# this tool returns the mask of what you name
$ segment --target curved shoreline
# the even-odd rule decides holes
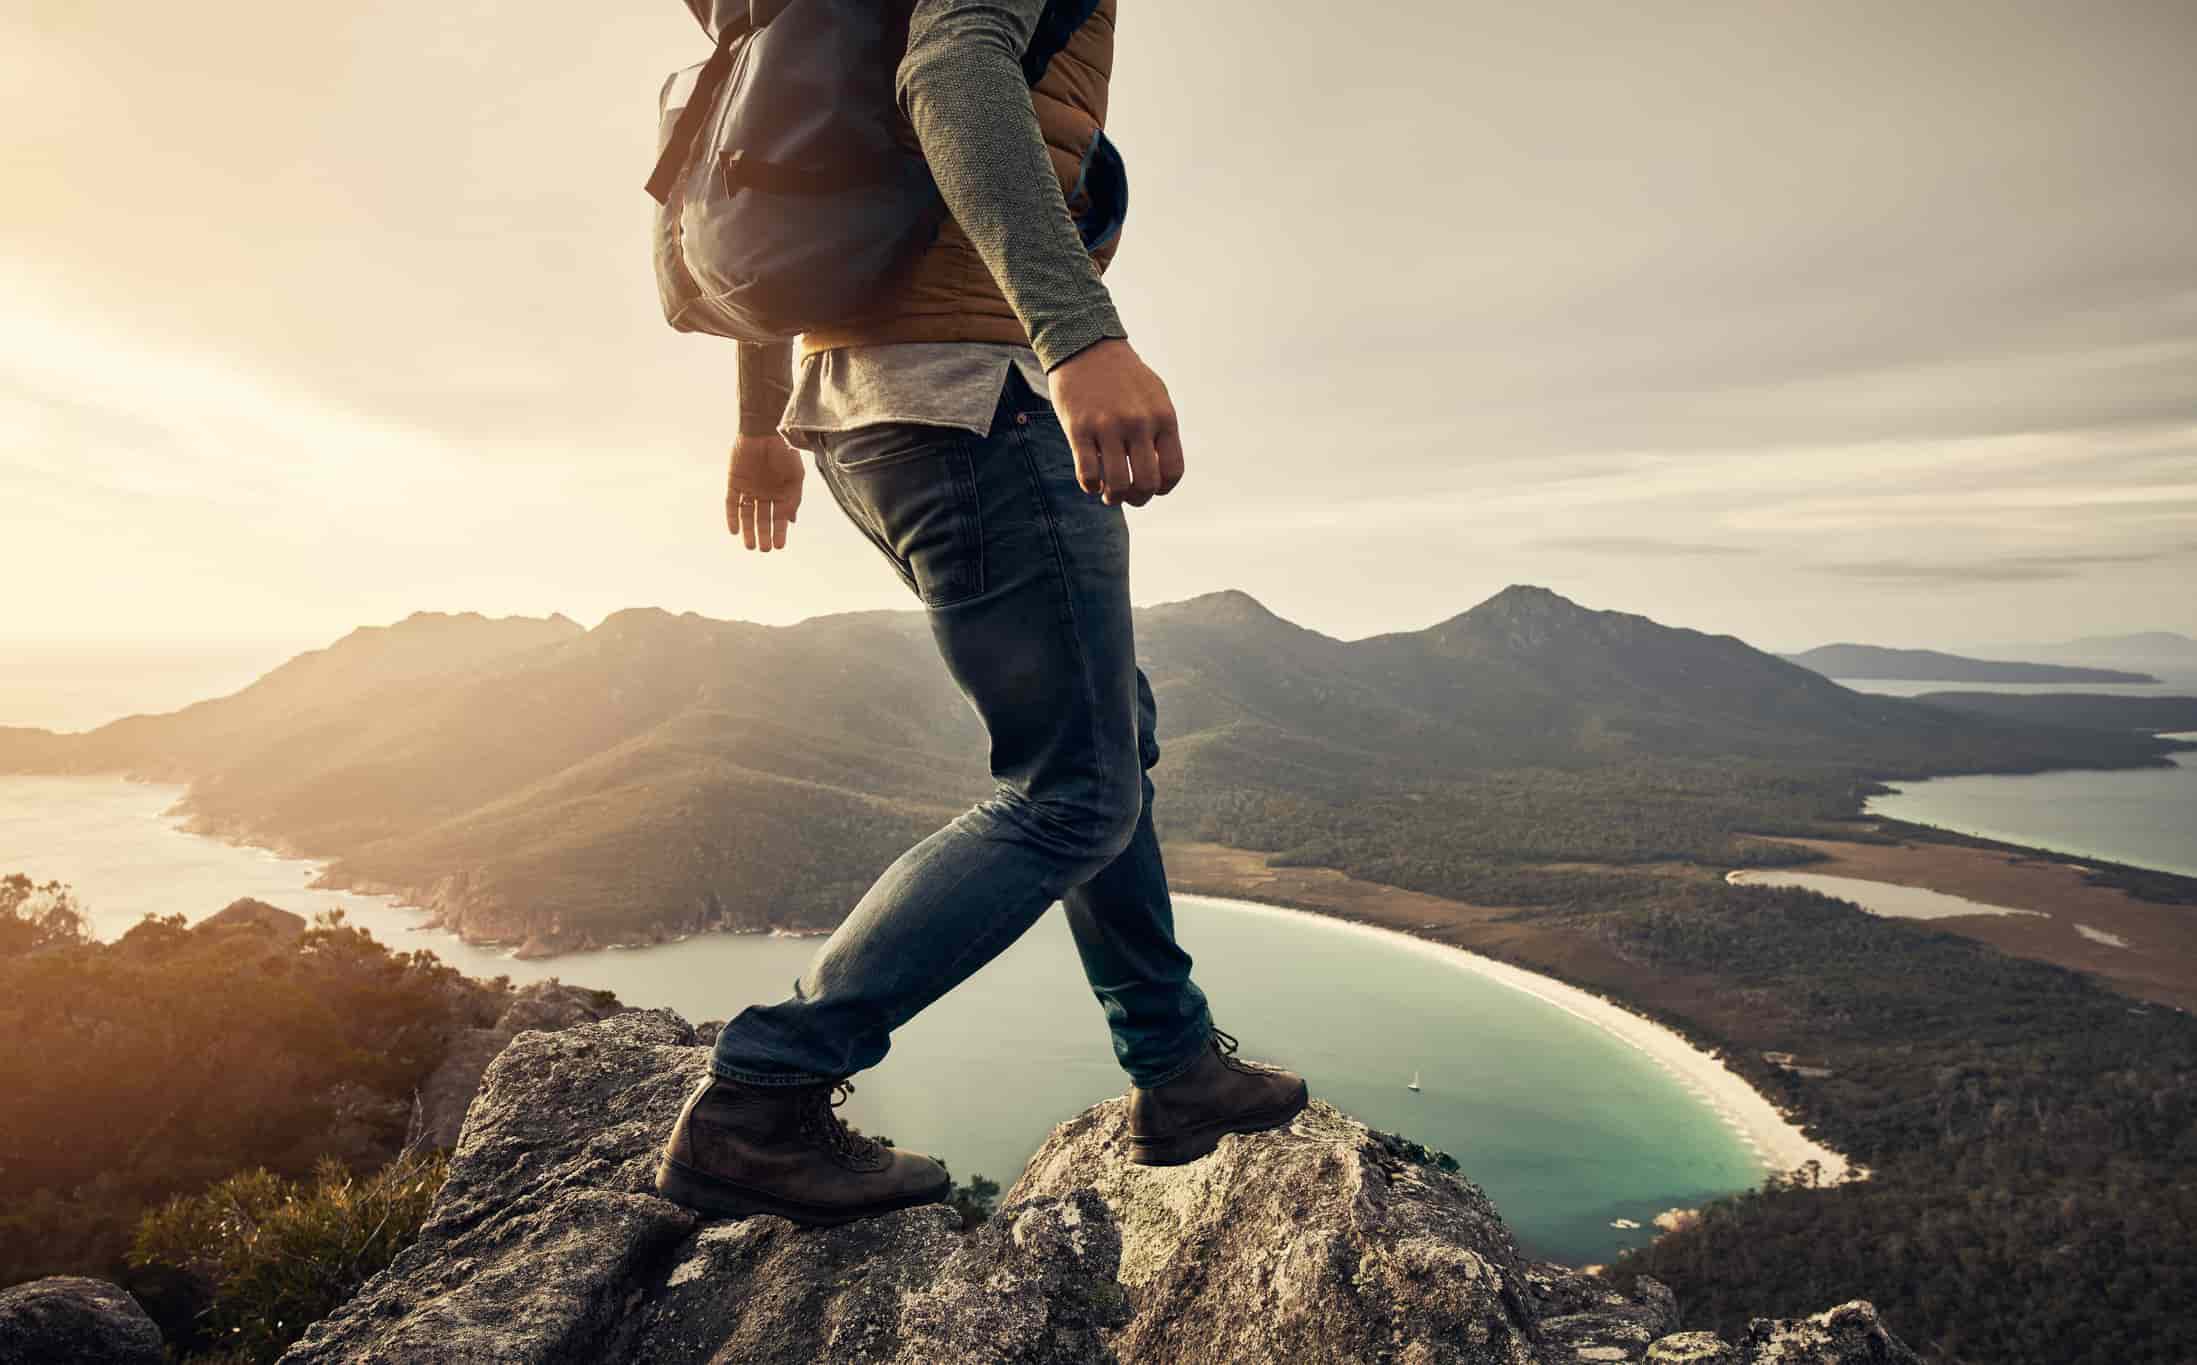
[[[1868,1178],[1868,1170],[1804,1134],[1789,1117],[1716,1055],[1698,1046],[1673,1029],[1595,992],[1463,948],[1426,939],[1407,932],[1310,910],[1239,898],[1184,891],[1177,894],[1256,913],[1312,919],[1348,931],[1381,938],[1418,953],[1470,971],[1553,1006],[1636,1048],[1714,1111],[1761,1160],[1766,1170],[1789,1174],[1814,1160],[1820,1167],[1820,1184]]]
[[[1461,967],[1562,1010],[1640,1051],[1716,1114],[1760,1160],[1765,1170],[1789,1173],[1817,1161],[1822,1184],[1867,1178],[1868,1171],[1801,1132],[1796,1124],[1715,1054],[1708,1052],[1671,1028],[1603,995],[1470,950],[1339,914],[1176,887],[1175,894],[1254,913],[1311,919],[1347,932],[1375,936],[1454,967]],[[482,949],[420,907],[386,893],[324,887],[354,897],[381,901],[388,910],[420,919],[408,932],[448,938],[469,948]],[[255,850],[274,860],[301,864],[317,875],[327,864],[246,841],[214,838],[162,811],[157,818],[180,834]],[[591,950],[575,950],[553,956],[587,957]],[[166,783],[132,783],[141,786],[174,786]],[[613,945],[619,948],[669,945]]]

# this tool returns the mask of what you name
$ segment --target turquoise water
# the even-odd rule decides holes
[[[1895,784],[1893,795],[1870,798],[1865,807],[1869,813],[2077,856],[2108,860],[2197,877],[2197,750],[2172,754],[2172,768],[2111,771],[2070,771],[2017,776],[1963,776]]]
[[[1318,1094],[1368,1122],[1449,1152],[1495,1199],[1530,1251],[1571,1262],[1601,1261],[1654,1235],[1654,1215],[1758,1183],[1763,1166],[1716,1114],[1628,1044],[1557,1008],[1407,946],[1311,917],[1271,915],[1185,895],[1177,898],[1179,929],[1222,1026],[1244,1039],[1246,1052],[1303,1070]],[[393,947],[426,947],[468,974],[530,980],[553,977],[614,990],[629,1004],[672,1007],[693,1020],[725,1017],[749,1002],[779,998],[815,948],[815,942],[715,935],[667,945],[525,963],[416,926],[420,916],[375,897],[305,889],[310,865],[181,833],[162,813],[181,789],[100,778],[0,778],[0,868],[74,885],[102,936],[117,935],[147,912],[206,916],[238,896],[255,896],[305,915],[336,906]],[[1084,985],[1064,922],[1050,916],[976,977],[900,1031],[886,1063],[861,1077],[846,1112],[859,1126],[945,1158],[959,1177],[980,1172],[1008,1184],[1053,1124],[1123,1088],[1098,1008]],[[1648,1225],[1634,1231],[1610,1227],[1621,1218]],[[1422,1093],[1403,1088],[1417,1070]]]
[[[2174,768],[2109,771],[2072,771],[2016,776],[1963,776],[1893,784],[1894,794],[1868,800],[1867,813],[2081,857],[2091,857],[2197,877],[2197,751],[2173,754]],[[2165,672],[2158,684],[2122,685],[1948,684],[1885,680],[1837,680],[1855,691],[1911,697],[1925,691],[1964,690],[2021,693],[2076,692],[2132,696],[2197,695],[2197,674]],[[2197,742],[2197,733],[2176,736]]]

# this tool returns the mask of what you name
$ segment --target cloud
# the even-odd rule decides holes
[[[1410,0],[1344,43],[1319,26],[1267,25],[1259,61],[1194,61],[1236,37],[1228,6],[1142,7],[1121,33],[1108,126],[1131,160],[1142,206],[1107,277],[1134,338],[1181,404],[1192,472],[1181,491],[1136,513],[1140,594],[1241,587],[1336,635],[1441,620],[1546,557],[1585,600],[1756,636],[2197,627],[2180,565],[2147,561],[2197,528],[2197,178],[2186,174],[2197,7],[2011,7],[1989,0],[1727,7],[1715,25],[1676,26],[1648,7]],[[60,582],[17,617],[126,632],[255,611],[335,629],[422,606],[590,614],[640,602],[772,619],[903,604],[904,589],[827,504],[797,560],[731,568],[712,527],[735,408],[730,348],[663,327],[647,268],[655,93],[661,75],[702,55],[683,7],[668,2],[550,23],[519,0],[359,7],[328,44],[321,15],[282,0],[239,0],[214,27],[175,7],[54,5],[1,21],[0,154],[11,176],[0,307],[0,505],[26,509],[0,571],[100,538],[100,579]],[[346,546],[270,575],[271,552],[348,523]],[[1954,604],[1846,584],[1978,584]],[[118,178],[98,149],[153,146]],[[1806,53],[1807,81],[1776,79],[1778,59]],[[1274,70],[1318,73],[1277,99]],[[1459,51],[1495,56],[1456,80]]]
[[[1731,545],[1676,541],[1636,536],[1608,535],[1561,537],[1537,542],[1542,547],[1630,557],[1674,558],[1744,556],[1759,553],[1753,548]]]
[[[2187,545],[2150,552],[2022,555],[1966,562],[1931,562],[1894,559],[1814,565],[1818,572],[1868,581],[1920,585],[1995,584],[2037,582],[2075,578],[2092,568],[2153,563],[2188,553],[2197,548]]]

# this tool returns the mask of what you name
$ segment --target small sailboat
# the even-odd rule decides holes
[[[1415,1070],[1413,1077],[1407,1084],[1407,1089],[1413,1092],[1418,1092],[1422,1089],[1419,1072]]]

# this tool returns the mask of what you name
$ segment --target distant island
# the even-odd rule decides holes
[[[2197,696],[2136,696],[2074,692],[2025,693],[1946,691],[1920,694],[1912,699],[1920,703],[2018,722],[2152,733],[2197,731]]]
[[[2067,641],[1996,644],[1973,649],[1968,652],[1990,658],[2017,658],[2048,662],[2179,672],[2197,669],[2197,637],[2165,630],[2124,634],[2092,636]]]
[[[1781,657],[1830,678],[1860,680],[1899,680],[1995,683],[2155,684],[2161,680],[2150,674],[2109,669],[1971,658],[1932,650],[1890,648],[1840,642]]]

